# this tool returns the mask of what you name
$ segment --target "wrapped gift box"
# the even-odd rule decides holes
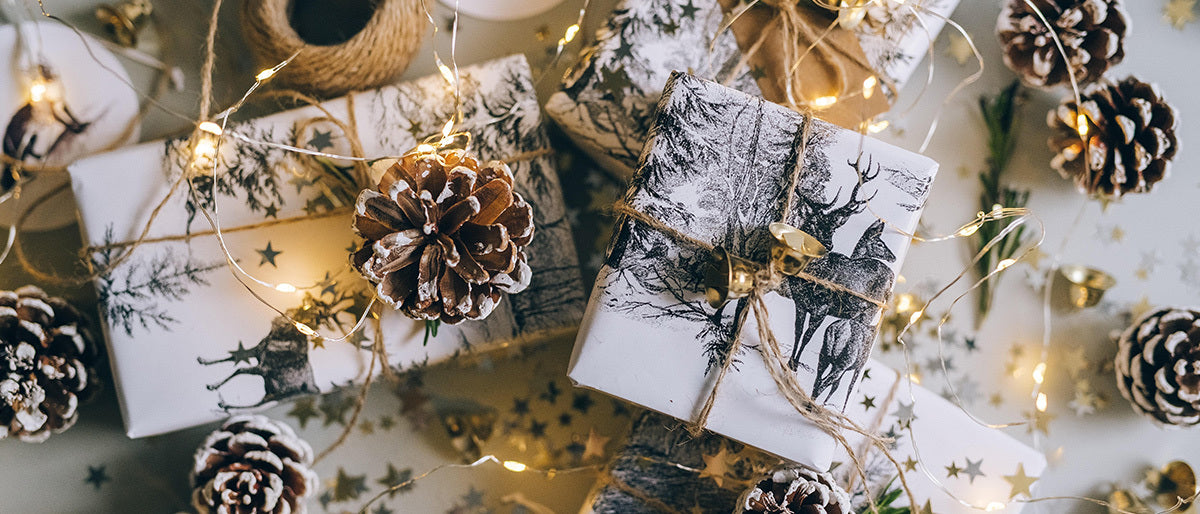
[[[805,120],[794,110],[679,72],[669,81],[638,172],[625,198],[631,207],[690,237],[726,248],[730,253],[762,264],[768,259],[771,238],[767,226],[781,218]],[[704,270],[712,259],[710,252],[678,241],[654,228],[625,217],[620,225],[592,294],[571,361],[569,375],[577,383],[682,419],[691,419],[705,402],[733,340],[736,312],[748,304],[743,298],[717,312],[704,301]],[[897,273],[938,166],[929,159],[814,119],[811,123],[793,207],[786,222],[815,236],[832,254],[810,265],[810,271],[863,294],[886,298]],[[772,329],[799,380],[816,400],[839,410],[845,405],[874,339],[878,306],[799,278],[787,277],[777,290],[764,294]],[[759,343],[754,317],[749,315],[741,336],[745,346],[717,393],[707,428],[741,442],[817,469],[828,468],[834,442],[798,414],[781,395],[756,349]]]
[[[760,30],[770,30],[770,17],[753,11],[737,22],[746,26],[736,38],[733,29],[717,33],[724,16],[719,0],[622,0],[591,48],[564,83],[563,90],[552,95],[546,105],[546,111],[582,149],[613,174],[626,179],[633,173],[664,85],[672,70],[685,70],[754,95],[765,93],[769,101],[783,101],[782,92],[762,67],[753,70],[741,63],[743,55],[738,41],[751,48]],[[910,0],[907,4],[922,15],[901,6],[900,16],[880,29],[870,29],[864,22],[855,32],[863,57],[883,76],[879,82],[902,85],[918,67],[944,23],[942,16],[949,16],[958,0]],[[861,109],[840,117],[862,121]],[[726,9],[732,9],[734,1],[724,0]],[[878,112],[878,104],[870,104],[871,112]],[[855,101],[845,98],[839,104]]]
[[[745,484],[761,473],[756,465],[764,462],[760,455],[713,433],[693,439],[677,420],[648,411],[635,421],[626,445],[613,459],[583,505],[580,514],[643,514],[673,512],[661,508],[665,506],[680,512],[730,513]],[[704,475],[684,468],[707,469],[706,457],[711,461],[719,455],[723,457]]]
[[[1001,431],[980,425],[945,399],[922,387],[903,382],[897,372],[871,359],[864,371],[864,376],[845,413],[862,427],[895,438],[893,456],[906,465],[906,478],[922,512],[927,501],[931,512],[950,514],[972,514],[980,511],[957,503],[947,490],[966,502],[981,506],[1023,498],[1023,486],[1030,483],[1030,494],[1036,494],[1036,480],[1046,468],[1045,456]],[[753,481],[765,475],[772,461],[712,433],[694,439],[673,420],[656,413],[647,413],[634,424],[627,446],[615,456],[606,475],[598,481],[580,514],[639,514],[664,513],[663,504],[677,512],[731,513],[748,478]],[[839,451],[835,477],[851,494],[855,512],[868,512],[867,492],[877,497],[890,486],[899,487],[896,468],[877,449],[865,446],[857,434],[847,433],[863,464],[869,481],[864,485],[843,451]],[[926,465],[946,489],[942,489],[916,466]],[[1024,503],[1006,505],[1004,512],[1021,513]],[[908,506],[908,496],[901,496],[894,505]],[[660,503],[647,502],[651,497]]]
[[[1005,504],[1012,499],[1027,499],[1036,494],[1038,480],[1047,466],[1045,456],[1002,431],[979,424],[957,406],[929,390],[904,380],[895,370],[873,360],[867,365],[863,379],[846,408],[845,414],[862,426],[895,439],[891,454],[907,468],[906,478],[911,491],[919,502],[928,502],[932,512],[951,514],[971,514],[981,511],[963,505],[954,497],[982,508],[995,503]],[[858,434],[847,434],[864,464],[870,490],[877,495],[898,474],[894,466],[876,447],[866,445]],[[838,467],[843,483],[861,483],[861,479],[853,474],[848,464]],[[856,505],[865,507],[866,499],[861,486],[852,488]],[[1005,507],[1003,512],[1020,512],[1024,504],[1017,502]],[[922,466],[939,480],[935,483],[921,468]],[[837,459],[848,463],[844,451]],[[907,504],[903,496],[900,503]]]
[[[232,410],[262,406],[299,394],[322,392],[366,377],[374,323],[348,341],[311,345],[273,311],[254,299],[226,268],[224,257],[195,201],[208,197],[213,178],[198,176],[196,195],[188,195],[185,184],[165,203],[141,246],[97,283],[111,359],[129,436],[153,435],[223,418]],[[280,292],[251,283],[250,287],[281,309],[297,309],[320,333],[338,336],[350,329],[370,298],[370,287],[349,265],[349,248],[358,242],[349,224],[356,189],[337,192],[337,162],[304,158],[277,148],[241,141],[236,135],[346,155],[351,151],[347,139],[313,106],[230,126],[221,148],[214,206],[230,252],[240,267],[266,282],[294,284],[300,291]],[[463,129],[473,134],[473,150],[481,159],[514,159],[515,188],[534,208],[536,235],[526,252],[534,275],[528,290],[504,299],[487,319],[443,327],[426,345],[424,326],[385,306],[380,321],[389,364],[398,367],[441,361],[465,350],[493,348],[572,333],[583,313],[584,296],[560,189],[543,128],[525,58],[514,56],[463,69]],[[131,147],[80,162],[70,170],[85,237],[100,265],[114,259],[140,232],[183,171],[185,140],[170,140]],[[358,137],[367,156],[399,155],[440,129],[454,111],[453,95],[439,75],[352,96]],[[337,119],[348,120],[348,98],[323,104]],[[325,174],[311,171],[314,163],[324,163]]]

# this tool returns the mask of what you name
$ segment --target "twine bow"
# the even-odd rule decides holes
[[[908,490],[903,467],[888,449],[892,439],[878,435],[873,429],[863,427],[843,414],[828,408],[818,402],[801,386],[792,370],[770,325],[769,313],[764,298],[765,294],[778,288],[783,278],[771,261],[765,265],[759,264],[754,275],[754,288],[745,299],[749,308],[742,309],[735,320],[733,342],[702,407],[688,424],[688,431],[696,437],[705,429],[719,390],[743,344],[742,333],[749,313],[754,313],[760,343],[758,349],[763,361],[779,392],[795,411],[835,440],[847,453],[858,476],[866,483],[867,477],[857,452],[842,432],[846,430],[859,434],[870,444],[879,448],[897,470],[904,489]],[[622,200],[613,207],[616,212],[641,223],[679,241],[710,251],[714,249],[713,245],[684,233],[648,215]],[[813,118],[811,111],[802,114],[802,124],[796,164],[786,185],[788,193],[780,218],[781,222],[789,220],[796,198],[796,190],[803,167]],[[800,271],[796,276],[832,291],[848,294],[868,302],[881,309],[886,309],[886,302],[834,282]],[[916,506],[916,498],[909,493],[910,502]]]

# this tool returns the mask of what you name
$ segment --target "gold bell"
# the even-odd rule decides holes
[[[752,262],[738,257],[729,255],[724,248],[717,246],[712,253],[713,259],[705,273],[706,295],[706,300],[712,307],[719,309],[729,300],[745,297],[754,290],[755,268]]]
[[[110,39],[121,46],[128,47],[136,47],[138,34],[148,22],[153,11],[153,7],[149,0],[127,0],[114,6],[105,4],[96,9],[95,16],[105,29]]]
[[[1187,463],[1180,461],[1172,461],[1151,476],[1147,484],[1157,504],[1164,508],[1174,507],[1179,500],[1185,500],[1178,512],[1188,512],[1193,503],[1188,502],[1197,492],[1197,481],[1194,471]]]
[[[774,239],[771,251],[771,257],[776,270],[785,275],[794,276],[806,268],[811,261],[825,256],[828,252],[827,248],[813,236],[788,224],[776,222],[769,225],[769,229]]]
[[[1068,265],[1060,267],[1060,272],[1066,280],[1070,283],[1069,296],[1071,303],[1078,308],[1087,308],[1096,305],[1101,299],[1107,290],[1113,287],[1116,282],[1112,276],[1100,270],[1080,265]]]

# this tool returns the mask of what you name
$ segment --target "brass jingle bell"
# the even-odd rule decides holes
[[[148,22],[153,11],[153,7],[149,0],[127,0],[114,6],[105,4],[95,9],[95,15],[97,19],[103,26],[110,39],[114,42],[125,47],[134,47],[137,43],[138,34]]]
[[[776,222],[769,225],[769,229],[774,239],[771,251],[771,258],[776,270],[785,275],[794,276],[805,269],[813,260],[823,257],[828,253],[827,248],[813,236],[788,224]]]
[[[1069,297],[1071,304],[1078,308],[1087,308],[1098,304],[1105,293],[1117,283],[1112,276],[1101,270],[1080,265],[1066,265],[1061,267],[1059,271],[1070,284],[1069,289]]]
[[[1185,502],[1197,494],[1197,480],[1193,469],[1186,463],[1182,461],[1172,461],[1166,465],[1153,476],[1148,485],[1157,504],[1164,508],[1174,507],[1179,500],[1185,500],[1179,512],[1190,512],[1191,503]]]
[[[724,248],[717,246],[712,253],[712,260],[705,271],[706,300],[714,309],[720,309],[727,301],[747,296],[754,290],[755,268],[752,262],[729,254]]]

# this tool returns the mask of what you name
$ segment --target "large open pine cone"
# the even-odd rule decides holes
[[[92,367],[96,353],[77,325],[80,320],[79,313],[63,299],[50,297],[38,287],[28,286],[13,291],[0,291],[0,439],[11,435],[27,442],[42,442],[54,433],[69,429],[78,417],[77,407],[82,397],[94,391],[96,382]]]
[[[298,437],[287,424],[276,422],[260,415],[242,415],[228,419],[221,428],[209,435],[202,447],[197,450],[192,473],[193,505],[201,514],[282,514],[305,513],[305,499],[317,490],[318,477],[310,468],[314,454],[309,444]]]
[[[1126,193],[1148,192],[1154,184],[1166,176],[1169,163],[1177,152],[1176,121],[1174,109],[1162,97],[1156,86],[1129,77],[1115,84],[1105,81],[1087,86],[1082,93],[1082,109],[1069,97],[1054,110],[1049,112],[1047,122],[1056,133],[1049,138],[1049,145],[1057,154],[1050,163],[1065,178],[1072,178],[1082,191],[1092,196],[1116,198]],[[1085,151],[1077,124],[1081,112],[1086,116],[1088,145]]]
[[[777,471],[772,476],[761,481],[745,496],[742,508],[745,513],[814,514],[851,514],[851,505],[849,495],[838,485],[832,475],[803,468]]]
[[[1185,426],[1200,423],[1200,311],[1183,308],[1165,308],[1150,312],[1121,335],[1115,365],[1118,387],[1124,397],[1130,401],[1135,410],[1167,424]]]
[[[1028,84],[1037,87],[1047,87],[1070,83],[1067,68],[1068,61],[1078,83],[1087,84],[1099,80],[1110,67],[1121,62],[1124,57],[1123,40],[1127,30],[1127,18],[1121,0],[1033,0],[1059,38],[1067,57],[1066,61],[1044,23],[1024,0],[1006,0],[997,24],[997,33],[1002,45],[1005,63]]]
[[[398,160],[385,171],[377,190],[363,190],[357,200],[354,228],[367,243],[351,256],[354,266],[376,286],[378,296],[412,318],[457,323],[465,319],[481,319],[489,315],[501,298],[501,292],[516,293],[527,288],[531,275],[524,250],[534,235],[533,208],[513,189],[513,174],[504,162],[492,161],[483,166],[460,150],[439,153],[412,153]]]

